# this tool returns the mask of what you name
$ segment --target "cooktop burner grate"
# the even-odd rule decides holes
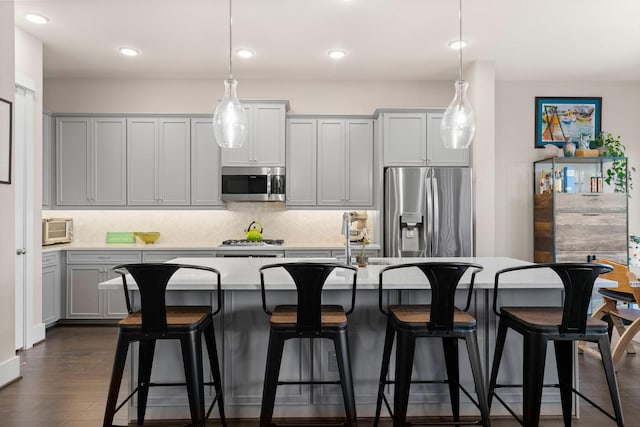
[[[222,242],[222,246],[264,246],[275,245],[279,246],[284,243],[284,239],[264,239],[261,241],[252,241],[244,239],[229,239],[231,240],[226,240]]]

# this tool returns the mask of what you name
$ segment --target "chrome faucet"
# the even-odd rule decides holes
[[[350,232],[351,216],[349,211],[343,213],[342,233],[345,237],[345,265],[351,265],[351,259],[350,236]]]

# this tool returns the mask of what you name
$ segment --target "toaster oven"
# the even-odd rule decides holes
[[[73,231],[73,220],[69,218],[50,218],[46,219],[42,219],[42,245],[49,245],[59,243],[69,243],[72,241]]]

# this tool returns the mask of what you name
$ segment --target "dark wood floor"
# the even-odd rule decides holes
[[[23,378],[0,390],[0,427],[86,427],[101,426],[117,331],[116,327],[65,327],[53,328],[47,331],[47,340],[31,349],[21,353],[21,370]],[[618,372],[618,377],[627,427],[640,427],[640,354],[625,356]],[[610,406],[600,362],[589,357],[579,356],[581,373],[581,390],[606,407]],[[601,427],[615,424],[584,403],[581,407],[583,416],[573,424],[580,427]],[[519,425],[511,418],[492,418],[492,426],[514,426]],[[234,420],[230,423],[232,427],[257,426],[257,421]],[[543,419],[540,425],[546,427],[562,426],[560,419]],[[144,422],[148,426],[179,426],[185,423],[162,423]],[[121,415],[116,423],[126,425],[126,420]],[[362,420],[359,425],[371,425],[371,420]]]

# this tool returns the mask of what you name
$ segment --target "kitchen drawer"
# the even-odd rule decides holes
[[[141,251],[128,251],[124,250],[120,251],[93,251],[87,250],[85,251],[67,251],[67,264],[78,264],[89,263],[94,264],[98,263],[109,264],[136,263],[141,262]]]
[[[591,257],[596,256],[596,263],[599,258],[600,259],[613,261],[622,264],[627,264],[628,260],[628,255],[626,251],[597,251],[593,252],[583,251],[558,251],[556,254],[556,262],[587,262],[589,256]]]
[[[620,211],[626,213],[627,205],[627,193],[576,193],[572,194],[564,193],[558,193],[556,196],[556,210],[586,211],[600,211],[605,212]]]
[[[142,251],[142,262],[147,263],[159,263],[163,262],[179,257],[204,258],[212,258],[216,256],[215,251],[196,251],[192,250],[178,251],[151,250],[147,251]]]
[[[558,214],[555,229],[556,251],[563,251],[626,251],[627,245],[627,218],[626,213],[610,213],[606,214],[592,213],[563,212]]]
[[[47,266],[56,265],[58,264],[58,259],[59,257],[58,252],[52,252],[50,253],[43,253],[42,256],[42,265],[43,267]]]

